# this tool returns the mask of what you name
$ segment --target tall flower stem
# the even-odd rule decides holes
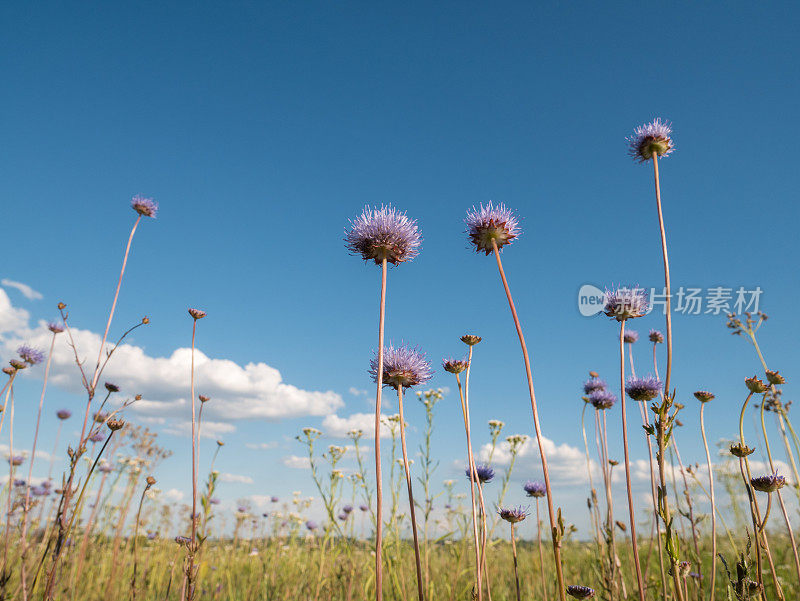
[[[667,357],[667,362],[664,386],[665,393],[669,395],[672,366],[671,290],[669,263],[665,228],[662,210],[660,184],[657,153],[653,152],[652,158],[654,170],[654,183],[661,241],[664,270],[666,303],[665,314]]]
[[[546,599],[548,595],[544,565],[544,554],[541,536],[541,524],[539,506],[539,499],[537,496],[536,501],[537,538],[537,542],[539,555],[540,572],[542,591],[542,599]]]
[[[624,333],[625,323],[623,319],[620,323],[619,345],[620,355],[620,371],[622,430],[627,494],[631,532],[631,545],[640,601],[645,601],[644,584],[640,565],[636,532],[635,512],[633,502],[631,482],[629,452],[627,431],[625,373]]]
[[[767,601],[763,579],[763,574],[761,552],[761,545],[759,533],[759,524],[758,509],[752,487],[750,482],[751,474],[750,476],[749,462],[746,457],[740,457],[740,470],[748,496],[749,503],[753,525],[755,540],[757,567],[757,581],[761,586],[761,596],[763,601]],[[743,428],[744,415],[748,404],[753,395],[752,391],[746,398],[741,409],[739,424],[740,444],[745,447]]]
[[[650,439],[650,435],[646,434],[645,438],[647,443],[650,476],[651,492],[654,514],[653,518],[655,522],[653,527],[656,531],[656,538],[660,540],[658,520],[658,512],[657,497],[655,475],[655,469],[653,460],[652,443]],[[659,558],[659,566],[663,599],[667,599],[668,594],[666,577],[664,567],[663,549],[660,543],[657,545]],[[643,425],[646,429],[650,429],[650,424],[646,404],[640,404],[641,414]]]
[[[475,478],[476,470],[472,450],[469,418],[466,405],[464,391],[461,384],[460,377],[457,373],[456,378],[461,402],[462,414],[464,420],[466,436],[468,465],[471,477],[469,479],[470,485],[472,516],[473,531],[475,558],[477,600],[482,601],[482,586],[481,563],[478,528],[478,522],[475,493]]]
[[[700,412],[700,429],[707,461],[711,509],[712,546],[711,561],[710,592],[710,601],[714,601],[715,593],[717,547],[716,530],[716,510],[713,471],[711,460],[704,424],[704,413],[705,403],[701,403]]]
[[[519,578],[518,573],[518,565],[516,545],[515,536],[515,526],[513,522],[510,525],[511,532],[512,552],[513,556],[514,570],[516,590],[516,597],[517,601],[521,601],[520,590]]]
[[[142,493],[136,517],[133,541],[133,548],[132,553],[133,567],[131,579],[131,597],[132,601],[135,601],[136,597],[137,562],[137,547],[140,518],[145,495],[151,486],[150,481],[148,481]]]
[[[412,481],[409,462],[408,459],[405,432],[405,425],[403,405],[403,387],[398,385],[397,389],[400,424],[401,446],[408,493],[410,513],[414,548],[417,580],[418,597],[419,601],[423,601],[424,597],[423,589],[423,585],[416,517],[415,506],[412,487]]]
[[[376,489],[376,514],[375,571],[376,601],[383,601],[383,565],[382,556],[383,534],[383,497],[380,444],[380,430],[381,404],[383,381],[383,369],[385,310],[387,279],[387,260],[384,255],[381,264],[381,285],[378,332],[377,384],[374,429],[375,465]]]
[[[566,596],[561,558],[561,536],[554,509],[546,453],[544,449],[535,395],[529,355],[520,323],[503,268],[496,240],[492,238],[493,251],[515,325],[522,351],[525,366],[537,443],[539,448],[544,481],[546,490],[548,513],[551,531],[553,554],[558,586],[559,597],[561,601],[566,601]]]
[[[192,601],[194,594],[195,580],[194,567],[195,551],[197,547],[197,475],[197,432],[194,381],[194,355],[197,319],[193,318],[191,347],[190,390],[191,398],[191,409],[192,413],[191,420],[192,452],[192,504],[191,527],[191,540],[187,546],[188,551],[185,596],[186,601]]]
[[[8,392],[10,396],[9,423],[9,468],[8,491],[6,513],[5,541],[4,545],[2,569],[0,573],[5,581],[8,575],[6,571],[9,543],[11,539],[10,532],[12,505],[14,478],[14,467],[15,469],[13,442],[14,410],[15,407],[13,386],[9,386]]]

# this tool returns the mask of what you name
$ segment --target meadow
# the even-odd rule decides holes
[[[465,332],[459,343],[464,354],[441,359],[463,418],[464,480],[440,482],[431,445],[443,389],[426,388],[434,367],[420,348],[385,341],[387,279],[422,252],[418,222],[394,206],[367,207],[345,227],[345,250],[378,269],[376,350],[368,367],[375,385],[374,428],[349,432],[350,446],[323,445],[323,432],[309,426],[296,435],[305,451],[316,495],[272,499],[269,511],[257,511],[244,499],[233,513],[221,509],[215,463],[225,444],[218,440],[208,466],[198,460],[205,404],[215,402],[195,390],[195,338],[207,315],[201,308],[188,308],[187,327],[193,345],[185,383],[191,398],[191,505],[173,505],[158,495],[159,466],[171,456],[153,431],[135,423],[129,408],[143,399],[138,395],[119,401],[120,387],[103,379],[104,370],[131,332],[150,324],[146,317],[119,333],[114,318],[136,230],[158,213],[156,201],[136,195],[130,204],[135,214],[98,356],[87,361],[72,336],[68,305],[59,302],[60,319],[48,324],[52,345],[41,350],[23,342],[5,366],[0,433],[8,442],[8,472],[2,495],[4,529],[0,600],[191,599],[437,600],[620,599],[692,601],[723,599],[796,599],[800,572],[796,539],[800,443],[781,393],[785,377],[767,366],[757,337],[768,316],[759,311],[728,314],[719,324],[733,333],[732,344],[751,344],[756,375],[742,374],[738,429],[725,442],[709,445],[704,421],[717,410],[712,390],[683,391],[672,379],[672,301],[668,246],[662,210],[659,164],[674,151],[671,125],[658,119],[636,128],[628,140],[631,158],[653,169],[654,233],[660,236],[662,253],[652,261],[664,271],[664,327],[641,336],[632,326],[655,307],[646,289],[613,285],[604,292],[602,311],[617,329],[613,351],[619,358],[619,373],[607,378],[591,371],[574,396],[582,409],[579,425],[586,462],[584,494],[590,532],[580,535],[553,492],[538,411],[533,365],[511,291],[515,274],[506,274],[502,260],[522,233],[516,212],[502,204],[486,203],[468,210],[464,219],[468,244],[495,264],[508,305],[486,309],[508,312],[518,336],[542,478],[522,486],[529,505],[508,505],[517,455],[528,437],[509,433],[501,420],[475,425],[470,418],[470,372],[480,333]],[[48,377],[54,345],[60,336],[75,350],[75,376],[85,390],[85,405],[79,414],[48,406]],[[14,445],[15,379],[24,370],[39,370],[43,385],[37,405],[23,405],[37,415],[32,449]],[[629,439],[644,437],[648,448],[650,507],[643,511],[633,500]],[[48,479],[32,479],[38,444],[59,446],[62,424],[78,425],[80,435],[68,442],[63,471],[50,462]],[[423,434],[418,449],[407,446],[404,406],[421,402],[427,419],[414,427]],[[683,458],[673,433],[679,426],[702,439],[705,455]],[[622,421],[621,457],[609,453],[608,422]],[[59,432],[39,431],[42,412],[57,412]],[[768,470],[759,473],[750,457],[757,446],[766,452]],[[506,444],[512,460],[501,467],[492,461],[499,444]],[[633,362],[633,345],[653,355],[645,369]],[[754,420],[761,432],[757,441],[745,438],[744,420]],[[390,393],[399,413],[385,418],[380,411]],[[358,469],[342,470],[341,461],[348,452]],[[614,495],[612,483],[624,479],[626,495]],[[488,439],[489,455],[481,458],[475,448]],[[322,520],[311,515],[315,503],[324,509]]]

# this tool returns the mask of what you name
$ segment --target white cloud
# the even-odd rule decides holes
[[[219,422],[203,420],[200,426],[200,438],[219,439],[220,435],[236,431],[236,427],[232,424],[224,422]],[[162,431],[166,434],[178,436],[191,436],[191,420],[186,420],[174,424]]]
[[[177,489],[173,488],[163,493],[164,497],[170,501],[177,502],[181,501],[184,497],[184,493]]]
[[[219,477],[222,482],[234,483],[249,484],[254,484],[254,479],[248,476],[228,473],[221,473]]]
[[[326,435],[336,438],[345,438],[348,432],[355,429],[362,430],[365,438],[374,439],[374,421],[375,417],[374,413],[356,413],[346,417],[341,417],[335,414],[328,415],[324,418],[321,428]],[[381,425],[381,438],[386,438],[390,436],[390,431],[383,422]],[[382,414],[382,422],[387,416]]]
[[[16,289],[20,292],[29,300],[39,300],[43,298],[43,295],[28,285],[23,283],[4,278],[0,282],[1,285],[7,287]]]
[[[273,442],[250,443],[246,443],[245,446],[250,449],[255,450],[266,450],[275,448],[279,445],[277,441],[271,441]]]
[[[588,483],[586,471],[587,470],[585,450],[566,444],[557,445],[550,439],[543,437],[543,445],[547,458],[551,480],[563,485]],[[536,439],[531,437],[520,447],[515,468],[516,473],[532,473],[541,474],[541,463]],[[493,465],[506,466],[511,462],[510,444],[504,441],[497,444],[492,460]],[[482,446],[478,454],[481,461],[487,461],[491,445],[487,443]],[[593,476],[598,473],[596,464],[592,462]],[[459,464],[467,462],[465,458]],[[463,454],[466,458],[466,449]]]
[[[344,404],[340,395],[332,391],[309,391],[284,382],[278,370],[262,362],[252,362],[242,365],[226,359],[211,358],[197,348],[195,354],[196,392],[211,397],[204,410],[204,416],[224,422],[260,418],[274,420],[290,417],[329,415]],[[186,399],[189,389],[191,353],[190,348],[177,348],[167,357],[149,356],[142,347],[124,343],[115,352],[100,379],[118,384],[126,398],[141,393],[145,398],[134,406],[141,415],[164,417],[186,415],[189,403]],[[52,335],[43,320],[31,327],[29,312],[13,306],[6,292],[0,288],[0,350],[10,354],[23,342],[42,348],[48,348]],[[56,337],[49,382],[59,387],[76,392],[82,390],[74,353],[65,334]],[[91,331],[73,327],[72,333],[80,360],[85,362],[85,369],[92,371],[100,348],[101,336]],[[41,377],[41,370],[25,370],[24,377]],[[148,336],[145,329],[136,331],[137,336]]]
[[[310,465],[309,458],[293,455],[289,455],[282,458],[283,465],[290,468],[299,469],[309,469]]]
[[[351,395],[356,396],[365,396],[367,395],[367,391],[363,389],[359,389],[355,387],[350,387],[348,391]]]

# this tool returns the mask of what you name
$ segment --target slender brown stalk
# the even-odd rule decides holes
[[[136,516],[133,543],[132,557],[133,563],[133,567],[131,579],[131,597],[132,601],[135,601],[136,597],[137,562],[137,547],[140,518],[145,495],[155,481],[148,477],[145,488],[142,492],[138,509]]]
[[[185,591],[185,601],[191,601],[194,597],[195,582],[194,565],[194,557],[197,546],[196,530],[197,526],[197,448],[196,415],[194,381],[194,355],[197,319],[193,315],[193,322],[191,348],[190,386],[191,402],[192,468],[192,503],[191,526],[191,539],[187,547],[188,552],[186,577],[188,582]]]
[[[4,582],[9,574],[6,571],[8,565],[7,561],[9,545],[11,539],[10,532],[13,490],[15,461],[14,463],[13,438],[14,412],[15,403],[13,386],[9,386],[8,393],[10,394],[9,427],[9,470],[8,491],[6,513],[5,541],[4,545],[2,569],[1,572]]]
[[[511,532],[512,552],[513,556],[514,568],[515,581],[516,589],[516,597],[517,601],[521,601],[520,590],[519,578],[518,573],[518,565],[516,545],[515,536],[515,525],[513,522],[510,524]]]
[[[537,541],[539,556],[540,572],[542,591],[542,599],[546,599],[548,596],[548,588],[546,583],[546,579],[544,565],[544,555],[541,537],[541,524],[539,506],[539,499],[537,496],[536,501],[537,536]]]
[[[417,581],[418,597],[419,601],[423,601],[424,597],[418,537],[411,475],[407,452],[405,432],[405,425],[403,407],[403,387],[398,385],[397,389],[400,423],[401,447],[409,500],[410,513],[415,557],[415,562]]]
[[[376,481],[376,514],[375,571],[376,601],[383,601],[383,570],[382,551],[383,529],[383,498],[380,441],[380,423],[383,380],[384,338],[386,290],[387,282],[387,260],[385,256],[381,263],[381,287],[378,332],[378,352],[377,379],[374,441],[375,451]]]
[[[640,601],[645,601],[644,583],[639,558],[637,537],[636,532],[635,513],[632,494],[627,429],[626,404],[625,377],[624,334],[625,322],[623,319],[620,323],[619,345],[620,355],[620,372],[622,429],[627,496],[629,509],[629,516],[631,532],[632,559],[634,563]]]
[[[704,411],[705,403],[701,403],[700,412],[700,428],[706,456],[709,481],[710,501],[711,505],[712,541],[711,566],[710,587],[710,601],[714,601],[715,593],[717,547],[716,530],[716,512],[713,471],[711,460],[704,424]]]
[[[515,325],[522,351],[525,366],[537,443],[539,448],[544,481],[547,495],[548,514],[550,523],[555,569],[558,582],[558,593],[561,601],[566,601],[566,595],[560,549],[561,545],[560,536],[561,536],[554,509],[546,453],[544,449],[535,395],[529,355],[520,323],[511,294],[503,268],[496,240],[492,238],[493,251]]]

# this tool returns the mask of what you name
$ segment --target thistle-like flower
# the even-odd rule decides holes
[[[595,590],[589,587],[580,585],[570,585],[566,587],[567,594],[576,599],[582,600],[594,598],[595,594]]]
[[[777,491],[779,489],[784,487],[786,483],[785,477],[775,473],[767,475],[752,478],[750,482],[753,488],[758,491],[769,493]]]
[[[382,205],[380,209],[366,206],[361,214],[350,222],[350,229],[345,232],[345,245],[352,254],[360,255],[366,261],[372,260],[379,266],[384,259],[393,265],[412,260],[418,254],[422,239],[416,220],[410,218],[390,205]]]
[[[496,206],[491,201],[486,205],[481,204],[478,208],[473,207],[467,214],[465,221],[467,227],[466,231],[477,253],[483,251],[487,256],[494,251],[492,241],[494,241],[499,249],[510,243],[521,234],[521,230],[517,218],[512,210],[508,208],[502,203]]]
[[[30,365],[35,365],[41,363],[44,359],[44,353],[41,351],[28,345],[21,345],[17,350],[17,352],[24,361]]]
[[[606,382],[598,377],[592,377],[584,383],[583,388],[585,394],[589,395],[593,392],[599,390],[605,390],[607,386]]]
[[[482,341],[482,337],[472,334],[464,334],[460,339],[461,341],[469,346],[473,346],[476,345]]]
[[[524,484],[523,488],[526,493],[528,497],[540,498],[546,496],[546,487],[543,482],[535,481],[529,481]]]
[[[101,442],[105,440],[105,436],[99,429],[90,434],[89,438],[88,438],[90,442],[96,443]]]
[[[61,409],[56,412],[57,417],[61,420],[65,420],[70,418],[72,414],[69,410],[65,409]]]
[[[607,316],[615,318],[618,321],[622,321],[643,316],[647,313],[649,304],[647,291],[641,288],[636,287],[632,288],[621,287],[613,289],[606,289],[604,295],[604,306],[603,311]]]
[[[589,394],[589,401],[596,409],[601,410],[610,409],[616,403],[617,399],[615,395],[610,391],[603,389],[598,389]]]
[[[513,524],[521,522],[529,515],[529,511],[524,506],[517,506],[519,507],[500,508],[498,511],[498,515],[504,520]]]
[[[659,395],[662,387],[662,382],[657,378],[653,376],[648,376],[644,377],[629,377],[626,384],[625,389],[628,396],[634,400],[647,402]]]
[[[742,458],[751,454],[756,450],[753,448],[751,448],[744,444],[740,443],[735,443],[730,446],[730,450],[731,454],[737,457]]]
[[[651,329],[648,337],[650,341],[657,344],[661,344],[664,342],[664,338],[663,333],[655,329]]]
[[[768,388],[763,382],[763,381],[754,376],[753,377],[745,379],[745,383],[750,392],[757,394],[767,392]]]
[[[63,332],[65,328],[62,324],[55,321],[50,321],[52,322],[48,322],[47,326],[50,331],[55,334],[57,334]]]
[[[638,341],[639,335],[637,331],[629,329],[624,332],[623,336],[623,340],[625,343],[632,344]]]
[[[190,315],[194,320],[198,320],[203,318],[206,316],[206,312],[195,308],[190,308],[189,307],[188,312]]]
[[[625,138],[628,143],[630,156],[640,162],[645,162],[652,159],[654,152],[658,157],[668,156],[674,149],[674,144],[671,138],[672,131],[671,124],[665,121],[662,122],[660,118],[656,118],[652,122],[636,127],[632,136]]]
[[[695,398],[699,401],[703,403],[708,402],[714,399],[715,395],[709,391],[701,390],[694,393]]]
[[[318,528],[318,524],[314,521],[313,520],[309,520],[304,523],[306,527],[309,531],[313,531],[312,532]]]
[[[766,370],[766,377],[770,384],[776,385],[780,385],[786,383],[785,377],[777,371]]]
[[[125,423],[122,419],[112,419],[107,420],[106,424],[109,429],[113,432],[121,429],[124,427]]]
[[[158,208],[158,204],[151,198],[144,197],[140,195],[135,195],[131,201],[131,207],[140,215],[148,217],[155,218]]]
[[[453,374],[458,374],[466,370],[468,366],[468,361],[465,359],[459,359],[447,358],[442,361],[443,369],[446,371]]]
[[[477,479],[482,483],[487,483],[491,481],[494,477],[495,473],[493,468],[487,464],[479,464],[475,466],[475,474],[477,475]],[[470,469],[468,466],[465,470],[465,473],[468,479],[470,476]],[[475,481],[475,476],[472,477],[473,481]]]
[[[433,373],[424,353],[417,348],[406,345],[395,347],[391,345],[384,347],[383,360],[383,385],[397,389],[401,387],[406,388],[424,383],[431,379]],[[378,358],[376,352],[370,363],[370,368],[369,372],[374,382],[378,380]]]

